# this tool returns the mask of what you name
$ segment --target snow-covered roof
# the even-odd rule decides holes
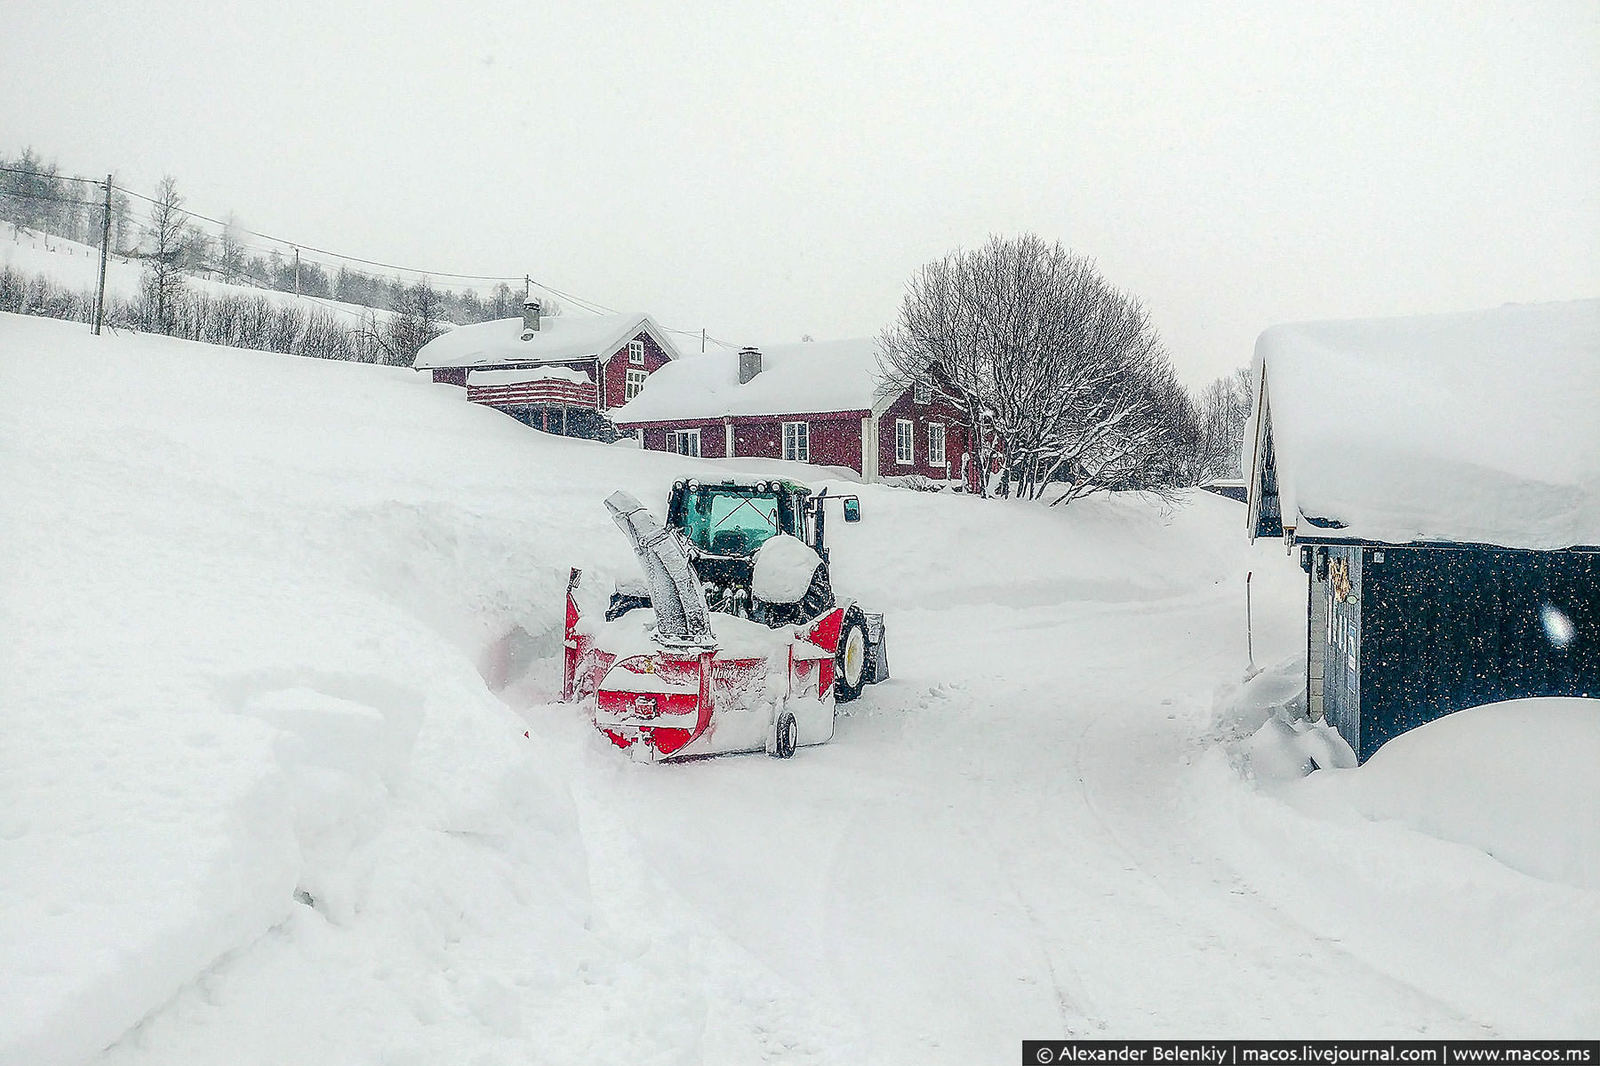
[[[652,374],[639,395],[612,414],[618,424],[739,416],[871,410],[879,397],[878,366],[874,338],[761,346],[763,365],[761,372],[742,386],[738,380],[739,353],[733,349],[688,355]]]
[[[1256,405],[1246,429],[1242,460],[1250,480],[1251,522],[1255,521],[1263,493],[1262,464],[1269,432],[1283,525],[1298,537],[1401,543],[1436,541],[1541,549],[1600,545],[1600,299],[1531,305],[1510,305],[1484,312],[1274,326],[1259,337],[1255,351]],[[1266,432],[1258,431],[1265,406]]]
[[[480,386],[521,384],[549,380],[583,384],[593,384],[594,378],[584,370],[563,366],[537,366],[526,368],[469,371],[466,378],[467,385]]]
[[[680,354],[648,314],[636,312],[604,315],[562,315],[542,317],[539,330],[526,341],[522,340],[523,325],[520,316],[455,327],[423,346],[412,363],[415,369],[449,368],[557,361],[611,355],[625,342],[643,331],[650,333],[670,360]]]

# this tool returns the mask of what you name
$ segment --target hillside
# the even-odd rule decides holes
[[[1447,767],[1425,740],[1378,771],[1269,774],[1270,708],[1304,641],[1304,578],[1278,545],[1247,546],[1238,504],[1196,492],[1172,508],[1137,497],[1092,497],[1058,509],[861,485],[862,523],[837,529],[835,586],[887,613],[894,678],[854,704],[833,741],[781,762],[755,755],[656,767],[626,763],[557,692],[562,598],[569,565],[585,568],[585,595],[598,598],[636,564],[600,503],[616,487],[657,502],[675,477],[721,474],[723,464],[539,434],[406,370],[224,349],[148,335],[91,337],[82,325],[0,314],[0,737],[0,1016],[0,1064],[104,1063],[963,1062],[1010,1060],[1024,1035],[1585,1035],[1600,1025],[1600,889],[1536,858],[1495,859],[1492,843],[1413,803],[1416,766]],[[1254,570],[1256,659],[1286,664],[1244,687],[1243,575]],[[1544,736],[1525,759],[1591,741],[1580,725]],[[509,683],[485,681],[509,649]]]
[[[71,290],[93,294],[98,284],[99,249],[34,230],[0,224],[0,268],[9,267],[28,276],[42,277]],[[386,320],[391,312],[348,303],[200,277],[188,277],[186,287],[215,297],[232,296],[262,297],[275,306],[297,306],[307,310],[319,309],[334,312],[352,328],[365,322]],[[143,268],[137,260],[114,256],[107,263],[107,299],[132,301],[140,296]]]

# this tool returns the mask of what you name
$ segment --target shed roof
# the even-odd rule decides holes
[[[746,384],[738,384],[739,352],[730,350],[688,355],[652,374],[639,394],[612,414],[618,424],[635,425],[643,423],[753,415],[871,411],[880,397],[875,339],[865,338],[827,342],[809,342],[761,347],[764,369]]]
[[[1450,542],[1541,549],[1600,545],[1600,299],[1505,307],[1470,313],[1273,326],[1259,337],[1255,351],[1256,403],[1246,431],[1242,460],[1250,481],[1252,523],[1263,491],[1262,466],[1269,432],[1285,535],[1387,543]]]
[[[422,346],[414,361],[414,369],[450,368],[534,363],[608,356],[642,331],[651,334],[670,361],[680,354],[649,315],[639,312],[603,315],[560,315],[541,318],[539,330],[527,341],[521,339],[523,326],[521,317],[495,320],[456,327]]]

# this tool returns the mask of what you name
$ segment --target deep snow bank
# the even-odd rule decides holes
[[[1361,768],[1313,775],[1295,788],[1297,804],[1329,810],[1346,808],[1376,821],[1395,821],[1433,837],[1470,846],[1517,870],[1547,880],[1600,891],[1600,700],[1539,698],[1508,701],[1453,713],[1389,741]]]
[[[1600,943],[1600,776],[1600,700],[1524,699],[1457,712],[1393,739],[1360,768],[1342,740],[1326,724],[1305,722],[1300,678],[1304,660],[1291,657],[1245,683],[1220,690],[1207,743],[1187,781],[1201,826],[1255,892],[1374,966],[1455,1005],[1489,1033],[1586,1036],[1600,1020],[1600,978],[1589,945]],[[1500,979],[1517,973],[1526,993],[1507,998]]]

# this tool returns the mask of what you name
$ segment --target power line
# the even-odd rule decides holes
[[[474,275],[452,272],[430,271],[348,255],[279,237],[214,218],[183,207],[176,207],[186,217],[199,219],[226,230],[230,228],[292,250],[307,251],[341,261],[433,279],[448,279],[467,282],[488,282],[505,283],[525,281],[592,314],[620,314],[616,308],[580,297],[530,277]],[[103,188],[108,183],[99,180],[0,166],[0,172],[16,174],[38,179],[71,181]],[[74,200],[17,190],[6,190],[1,194],[91,208],[104,208],[101,203]],[[678,330],[662,327],[669,332],[685,336],[703,337],[706,341],[730,348],[735,345],[700,331]],[[112,190],[160,207],[162,202],[146,195],[113,183]],[[245,245],[249,249],[259,252],[275,251],[255,245]],[[319,262],[318,266],[328,269],[329,265]]]
[[[0,166],[0,172],[12,173],[47,180],[58,180],[71,181],[103,187],[105,182],[101,180],[22,169]]]
[[[469,275],[456,273],[428,271],[346,255],[307,244],[286,239],[213,218],[179,206],[180,213],[226,228],[231,227],[245,233],[292,248],[296,248],[346,261],[398,272],[471,281],[492,282],[522,281],[522,277]],[[132,190],[117,186],[117,190],[160,207],[162,202]]]
[[[8,197],[12,196],[37,200],[80,206],[96,208],[103,208],[102,204],[95,202],[66,199],[48,195],[8,189],[9,190],[0,190],[0,196]]]

